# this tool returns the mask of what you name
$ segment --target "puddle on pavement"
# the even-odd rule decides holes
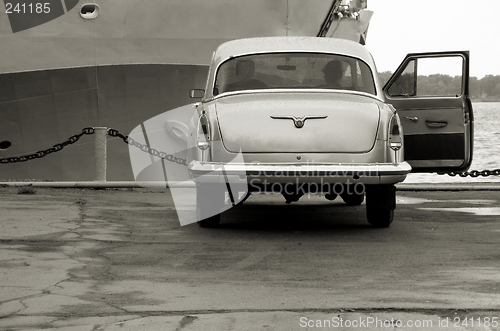
[[[440,200],[434,199],[430,199],[410,197],[397,197],[397,204],[412,204],[435,203],[456,203],[460,204],[479,205],[492,205],[496,203],[496,200],[479,199],[467,200],[460,200],[438,199]]]
[[[485,216],[500,215],[500,207],[479,207],[449,208],[445,208],[439,207],[441,208],[417,208],[421,210],[432,211],[446,211],[468,213],[477,215],[481,216]]]

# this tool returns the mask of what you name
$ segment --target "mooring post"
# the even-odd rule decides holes
[[[96,181],[106,181],[106,171],[107,163],[106,165],[107,151],[107,133],[108,127],[95,127],[95,149],[96,171]]]

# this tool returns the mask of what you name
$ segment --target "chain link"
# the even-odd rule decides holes
[[[456,172],[440,173],[437,174],[442,175],[446,175],[446,174],[453,177],[457,176],[464,177],[470,176],[475,178],[480,176],[484,177],[491,176],[499,176],[500,174],[500,169],[497,169],[493,170],[482,170],[484,171],[473,170],[469,172],[464,172],[460,173]]]
[[[95,134],[95,127],[86,127],[78,134],[72,136],[62,143],[57,144],[46,150],[42,150],[35,153],[17,157],[0,158],[0,164],[23,162],[34,159],[44,157],[52,153],[60,151],[65,147],[76,142],[84,135]],[[140,143],[129,137],[122,134],[116,129],[108,128],[107,133],[109,136],[121,138],[126,144],[134,146],[147,153],[165,160],[182,165],[187,166],[187,160],[174,155],[159,151],[146,145]],[[500,176],[500,169],[496,169],[494,170],[482,170],[484,171],[473,170],[469,172],[463,172],[459,173],[455,172],[449,172],[447,173],[441,172],[437,174],[441,175],[448,175],[454,177],[456,176],[465,177],[469,176],[474,177]]]
[[[136,141],[132,138],[128,136],[125,136],[115,129],[108,129],[108,135],[121,138],[126,144],[134,146],[138,148],[144,152],[149,153],[149,154],[174,163],[187,166],[187,160],[185,159],[174,156],[174,155],[159,151],[146,145],[144,145]]]
[[[122,139],[126,144],[129,144],[128,137],[129,136],[125,136],[119,132],[119,131],[115,129],[110,128],[107,130],[107,134],[110,136],[114,137],[118,137]]]
[[[34,153],[22,156],[14,157],[0,158],[0,164],[23,162],[34,159],[44,157],[52,153],[60,151],[65,147],[76,142],[84,135],[95,134],[95,127],[86,127],[78,134],[72,136],[62,143],[55,145],[48,149],[39,151]],[[119,137],[127,144],[137,147],[143,151],[168,161],[187,166],[186,159],[180,158],[173,155],[162,152],[148,146],[140,143],[127,136],[125,136],[115,129],[107,129],[107,135],[114,137]]]
[[[94,134],[96,130],[92,127],[87,127],[82,130],[82,132],[72,136],[62,143],[57,144],[50,148],[45,150],[38,151],[34,153],[22,156],[15,157],[1,158],[0,160],[0,164],[23,162],[34,159],[44,157],[52,153],[60,151],[66,146],[74,143],[79,140],[81,136],[85,135]]]

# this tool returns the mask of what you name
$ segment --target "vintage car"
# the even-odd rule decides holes
[[[214,52],[205,90],[191,90],[191,97],[202,99],[195,105],[197,112],[192,121],[187,167],[197,187],[198,224],[203,227],[216,226],[220,221],[220,212],[239,203],[253,193],[271,192],[282,194],[288,204],[308,193],[322,193],[329,201],[339,196],[349,205],[361,205],[366,193],[366,214],[368,222],[375,227],[387,227],[392,223],[396,201],[395,183],[402,182],[411,171],[440,172],[466,170],[472,159],[472,108],[468,97],[468,52],[409,54],[385,87],[381,85],[372,56],[364,46],[348,40],[308,37],[268,37],[236,40],[224,43]],[[457,63],[462,85],[443,95],[419,94],[418,61],[445,59],[449,61]]]

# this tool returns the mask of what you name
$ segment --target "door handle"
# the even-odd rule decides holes
[[[447,126],[448,124],[448,122],[446,121],[426,121],[426,125],[431,128],[442,128]]]
[[[209,143],[205,141],[198,141],[196,144],[196,145],[199,149],[204,151],[205,150],[209,148]]]
[[[410,117],[406,116],[404,118],[413,122],[418,122],[419,118],[415,116],[414,117]]]

